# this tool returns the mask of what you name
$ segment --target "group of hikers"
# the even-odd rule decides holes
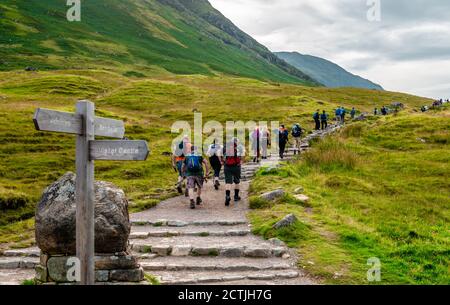
[[[435,100],[431,106],[431,108],[438,108],[444,105],[445,104],[449,103],[450,101],[449,99],[443,100],[445,99],[437,99],[439,100]],[[424,112],[428,111],[430,108],[429,106],[425,106],[425,105],[421,107],[421,111]]]
[[[319,110],[315,110],[317,111],[313,114],[313,118],[315,122],[315,130],[324,130],[328,128],[328,125],[329,117],[326,111],[327,110],[323,110],[321,114]],[[335,119],[337,124],[344,124],[345,122],[346,116],[348,112],[352,118],[350,119],[354,119],[357,113],[355,108],[354,107],[349,111],[343,107],[339,106],[335,111]]]
[[[186,179],[186,187],[185,196],[190,198],[190,208],[193,209],[202,204],[201,194],[204,183],[208,178],[210,174],[210,165],[214,173],[214,178],[213,182],[215,190],[219,190],[220,184],[219,179],[222,168],[224,168],[226,188],[225,205],[230,207],[231,199],[231,192],[234,188],[234,201],[237,202],[241,200],[240,194],[241,166],[244,154],[244,148],[240,143],[238,139],[234,138],[223,147],[215,140],[209,147],[207,153],[209,160],[205,159],[196,147],[191,144],[188,136],[185,136],[176,148],[172,160],[174,169],[178,172],[177,190],[181,195],[183,192],[183,183]]]
[[[208,159],[204,158],[198,148],[190,143],[190,137],[186,135],[179,144],[174,147],[172,159],[172,163],[174,170],[178,173],[177,190],[180,194],[183,194],[183,182],[186,186],[184,193],[190,200],[190,208],[194,209],[203,203],[201,196],[204,182],[208,180],[212,170],[214,174],[213,183],[215,190],[219,190],[221,185],[219,180],[221,172],[223,168],[225,179],[225,206],[230,206],[232,199],[237,202],[241,201],[240,193],[241,171],[241,166],[244,160],[245,152],[245,148],[238,138],[233,138],[224,145],[221,145],[217,139],[209,146],[206,155]],[[256,127],[254,131],[250,134],[254,158],[252,162],[260,162],[260,159],[268,159],[268,149],[271,144],[271,132],[266,128]],[[285,125],[281,125],[279,129],[274,131],[278,133],[279,156],[282,160],[285,155],[290,134]],[[294,137],[295,153],[300,152],[301,138],[304,131],[298,123],[292,127],[291,135]],[[234,196],[232,197],[232,191],[234,191]]]
[[[207,181],[212,171],[214,174],[213,183],[215,190],[219,190],[221,185],[219,179],[223,168],[225,179],[225,205],[229,207],[233,198],[235,203],[240,201],[241,166],[244,160],[245,152],[245,148],[238,138],[234,138],[223,145],[216,139],[210,144],[206,153],[206,158],[203,157],[198,147],[191,144],[190,137],[186,135],[173,149],[172,164],[174,169],[178,174],[177,191],[190,199],[190,208],[194,209],[203,203],[201,196],[204,182]],[[301,148],[301,139],[305,131],[299,123],[295,123],[289,131],[284,124],[272,131],[267,128],[256,126],[254,130],[250,133],[251,144],[251,148],[253,152],[253,162],[258,163],[262,159],[267,159],[269,155],[269,148],[272,144],[271,141],[273,132],[277,133],[277,139],[280,159],[284,159],[286,152],[287,145],[290,144],[290,135],[293,140],[294,154],[300,154]],[[313,115],[316,130],[324,130],[328,128],[329,117],[326,111],[317,110]],[[335,112],[337,124],[344,124],[348,112],[353,120],[356,114],[355,108],[352,108],[350,112],[343,107],[338,107]],[[184,193],[183,188],[184,182],[186,186]],[[234,195],[232,199],[232,191],[234,191]]]
[[[381,115],[385,116],[389,114],[390,110],[390,109],[385,106],[381,106],[383,107],[381,109],[375,108],[374,111],[374,115],[377,116],[381,114]]]

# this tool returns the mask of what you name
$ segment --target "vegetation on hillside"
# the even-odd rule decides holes
[[[125,77],[120,74],[102,70],[71,70],[50,72],[6,72],[0,73],[0,179],[0,200],[3,211],[0,215],[0,243],[17,241],[22,245],[24,240],[33,241],[32,223],[28,219],[34,215],[34,207],[44,188],[68,171],[74,171],[74,151],[75,141],[74,136],[35,131],[32,119],[35,108],[40,107],[72,112],[77,99],[91,98],[97,105],[97,115],[121,119],[126,122],[126,134],[128,138],[149,140],[152,153],[147,163],[96,162],[96,178],[114,182],[125,190],[131,201],[131,210],[136,211],[151,207],[161,200],[175,194],[173,188],[176,178],[168,157],[165,153],[170,152],[170,144],[175,135],[170,134],[170,127],[177,120],[193,121],[193,109],[203,113],[203,121],[216,120],[224,123],[228,120],[278,120],[289,125],[297,121],[310,128],[311,112],[318,108],[331,110],[339,104],[347,107],[356,106],[361,110],[370,111],[375,105],[386,104],[393,100],[398,100],[410,105],[418,106],[429,101],[405,94],[353,89],[337,89],[315,88],[265,82],[249,79],[225,77],[183,76],[170,75],[157,79]]]
[[[95,68],[104,68],[130,76],[141,76],[172,73],[179,74],[196,74],[211,75],[228,74],[267,80],[314,85],[319,84],[311,78],[278,58],[266,48],[244,33],[217,11],[205,0],[186,1],[170,0],[130,0],[125,2],[118,0],[101,1],[95,0],[82,2],[81,13],[81,22],[68,22],[66,18],[67,7],[65,1],[42,0],[38,1],[24,1],[4,0],[0,5],[0,71],[23,69],[28,66],[41,70]]]
[[[443,109],[422,114],[408,112],[349,125],[335,137],[313,144],[313,148],[296,161],[278,170],[261,171],[251,185],[252,201],[257,208],[250,215],[255,232],[267,238],[278,237],[297,249],[300,256],[299,265],[328,283],[369,284],[366,275],[369,268],[366,261],[374,256],[381,260],[382,284],[450,284],[450,237],[448,227],[450,220],[450,109]],[[257,198],[258,194],[283,186],[290,194],[273,205],[262,204]],[[273,230],[271,226],[288,213],[294,213],[300,220],[292,229]],[[306,204],[296,201],[293,196],[295,189],[302,187],[311,200]]]

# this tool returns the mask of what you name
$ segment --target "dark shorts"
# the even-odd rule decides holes
[[[216,157],[212,157],[211,159],[210,157],[210,163],[214,171],[214,176],[219,178],[222,166],[222,165],[220,161],[221,160]]]
[[[226,166],[224,167],[225,179],[226,184],[240,184],[241,176],[241,167],[240,165],[238,166]]]
[[[189,189],[193,189],[197,187],[202,188],[203,186],[203,177],[201,176],[188,176],[187,179],[187,188]]]

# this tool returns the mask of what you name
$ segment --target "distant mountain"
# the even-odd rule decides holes
[[[275,54],[280,58],[307,74],[321,83],[328,87],[350,87],[371,89],[384,90],[381,86],[359,76],[352,74],[336,64],[325,59],[309,55],[305,55],[295,52],[276,52]]]
[[[66,1],[44,0],[34,1],[0,0],[0,70],[24,69],[27,65],[41,70],[94,68],[119,70],[128,75],[139,75],[166,71],[177,74],[196,74],[213,75],[221,73],[272,81],[295,83],[315,86],[320,84],[315,80],[277,57],[265,47],[237,27],[212,6],[207,0],[90,0],[81,2],[81,22],[68,22],[66,18],[67,7]]]

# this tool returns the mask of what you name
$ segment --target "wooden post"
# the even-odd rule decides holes
[[[81,285],[93,285],[95,282],[95,270],[94,259],[95,245],[94,232],[95,228],[94,207],[94,161],[90,160],[89,142],[95,139],[94,129],[95,109],[93,102],[88,101],[79,101],[76,106],[76,114],[81,116],[82,126],[82,130],[81,134],[77,135],[76,146],[76,191],[75,195],[76,199],[76,251],[80,264]]]

